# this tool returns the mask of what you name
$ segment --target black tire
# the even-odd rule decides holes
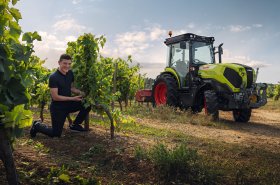
[[[253,110],[249,109],[235,109],[237,110],[233,110],[233,116],[235,121],[238,122],[247,122],[249,121],[251,116],[251,111]]]
[[[178,107],[179,102],[178,101],[178,91],[177,93],[178,87],[178,83],[177,81],[172,75],[168,74],[162,74],[158,76],[155,81],[152,90],[153,102],[153,106],[157,106],[166,104],[167,105],[175,107]],[[164,101],[159,101],[159,99],[158,99],[160,91],[157,87],[160,86],[164,86],[165,83],[167,90],[166,89],[166,94],[162,94],[160,95],[165,96],[166,100],[164,104]]]
[[[219,107],[218,96],[217,96],[215,91],[211,90],[206,90],[204,93],[205,102],[204,103],[205,112],[206,114],[211,116],[213,118],[210,120],[217,121],[219,118]]]

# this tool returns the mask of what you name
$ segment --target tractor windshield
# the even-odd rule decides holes
[[[193,42],[192,46],[193,62],[195,64],[201,65],[206,64],[210,64],[214,63],[213,45],[211,43],[199,42]]]

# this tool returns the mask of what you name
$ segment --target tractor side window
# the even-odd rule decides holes
[[[181,78],[186,77],[187,73],[189,69],[189,45],[187,41],[186,46],[187,44],[186,49],[184,49],[180,48],[180,43],[179,43],[172,45],[171,46],[171,52],[170,63],[170,67],[174,68]]]

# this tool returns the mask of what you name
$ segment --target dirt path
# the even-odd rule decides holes
[[[205,139],[212,139],[229,143],[235,143],[246,146],[251,146],[264,149],[273,152],[280,153],[280,112],[273,110],[253,110],[251,119],[249,123],[237,123],[233,121],[232,114],[229,112],[220,112],[220,121],[226,125],[226,128],[220,128],[197,125],[177,123],[165,123],[159,120],[147,119],[139,119],[140,124],[162,129],[167,129],[179,131],[192,136]]]

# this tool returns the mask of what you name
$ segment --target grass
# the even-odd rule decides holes
[[[165,106],[156,107],[156,108],[151,107],[139,106],[135,104],[133,104],[133,106],[126,110],[124,113],[139,118],[147,118],[152,119],[159,120],[163,122],[172,124],[173,123],[191,124],[195,125],[210,126],[218,128],[226,128],[227,126],[223,122],[215,121],[211,121],[211,120],[210,116],[206,116],[203,112],[199,114],[193,114],[191,110],[183,111],[179,110],[181,109],[175,109],[171,107]]]
[[[148,120],[152,122],[156,120],[167,123],[171,125],[175,122],[181,124],[190,124],[204,126],[208,126],[221,129],[222,128],[231,129],[223,122],[210,122],[207,117],[199,115],[194,115],[189,112],[184,112],[166,107],[161,107],[156,109],[149,107],[135,105],[122,113],[132,117],[136,121],[129,121],[124,124],[120,125],[120,132],[128,136],[132,135],[136,135],[144,140],[155,140],[165,141],[168,146],[163,146],[155,145],[153,149],[141,147],[136,145],[134,149],[134,155],[135,159],[140,160],[150,159],[157,168],[160,178],[172,182],[186,182],[186,177],[179,177],[180,173],[173,174],[169,169],[173,169],[173,161],[180,161],[180,165],[185,160],[182,154],[192,151],[197,151],[192,157],[188,158],[190,162],[195,164],[195,155],[199,160],[198,168],[196,165],[191,168],[200,170],[199,174],[204,178],[208,168],[216,170],[213,176],[210,170],[209,174],[210,182],[213,177],[215,181],[221,184],[280,184],[280,171],[279,173],[280,163],[279,152],[274,153],[269,151],[264,148],[258,148],[251,146],[245,146],[238,144],[231,144],[212,139],[204,139],[187,135],[182,131],[170,130],[163,128],[156,128],[148,125],[143,125],[139,123],[138,118]],[[92,115],[90,123],[94,123],[93,126],[100,126],[109,130],[109,119],[99,117]],[[102,156],[103,146],[95,145],[86,152],[84,156],[90,158],[96,155]],[[276,102],[269,100],[266,106],[260,108],[266,110],[279,110],[280,101]],[[189,146],[184,148],[176,147],[176,145]],[[202,177],[198,176],[193,179],[201,179]],[[215,174],[219,174],[217,177]]]
[[[280,100],[276,101],[271,98],[269,98],[267,104],[259,109],[268,110],[280,110]]]
[[[151,161],[154,165],[155,170],[159,179],[157,180],[160,182],[162,181],[166,184],[174,183],[177,184],[183,184],[181,183],[188,184],[216,184],[217,174],[212,170],[208,167],[204,166],[200,157],[195,150],[191,149],[185,145],[181,144],[172,148],[168,148],[165,144],[158,143],[148,150],[138,146],[135,149],[135,157],[138,159],[146,159]]]
[[[159,140],[168,140],[168,142],[172,142],[172,145],[176,144],[187,144],[191,147],[198,150],[201,155],[201,159],[203,163],[216,169],[220,169],[216,172],[220,174],[224,178],[217,180],[223,182],[235,182],[238,184],[248,184],[260,182],[264,184],[274,184],[280,181],[278,169],[280,166],[280,160],[278,156],[261,148],[254,148],[243,146],[236,144],[230,144],[212,139],[203,139],[186,135],[185,133],[178,131],[164,129],[160,129],[142,125],[135,123],[129,123],[122,126],[121,131],[126,133],[135,134],[140,134],[144,138],[149,137],[156,138]],[[146,159],[147,151],[139,146],[135,148],[135,158],[140,159]]]

